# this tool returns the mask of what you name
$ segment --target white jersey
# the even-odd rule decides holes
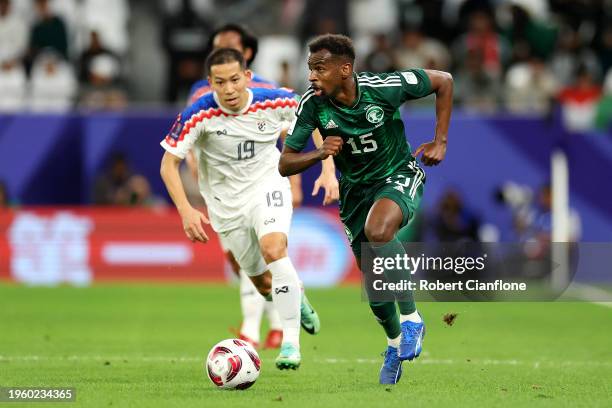
[[[297,105],[296,95],[285,89],[248,89],[249,97],[248,102],[243,110],[236,113],[222,107],[214,93],[204,95],[180,114],[169,133],[161,143],[162,147],[173,155],[183,158],[193,148],[198,160],[200,192],[206,201],[212,226],[216,232],[226,231],[239,227],[252,196],[263,188],[278,185],[279,190],[288,187],[288,180],[279,174],[278,165],[280,154],[276,144],[281,131],[289,127],[294,118]]]

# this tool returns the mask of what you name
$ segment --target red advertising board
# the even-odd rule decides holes
[[[0,278],[32,284],[51,285],[62,283],[86,286],[92,282],[115,280],[134,281],[221,281],[226,279],[224,256],[216,234],[207,226],[206,230],[211,240],[207,243],[192,243],[184,236],[180,218],[172,207],[159,209],[139,208],[94,208],[25,207],[18,210],[0,210]],[[290,255],[307,286],[329,286],[342,281],[359,279],[336,212],[313,209],[300,209],[295,212],[290,239]]]

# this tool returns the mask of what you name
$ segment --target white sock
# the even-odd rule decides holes
[[[269,321],[269,330],[282,330],[282,327],[280,317],[275,307],[274,306],[273,302],[266,301],[264,306],[264,310],[266,314]]]
[[[296,347],[299,347],[300,320],[300,311],[301,295],[300,282],[296,271],[291,261],[287,256],[269,264],[268,267],[272,275],[272,287],[273,301],[275,308],[278,312],[283,330],[283,343],[290,343]]]
[[[261,321],[266,301],[263,296],[259,293],[249,277],[246,274],[243,270],[240,270],[240,300],[243,318],[240,334],[244,335],[253,341],[258,343],[260,340],[260,329]]]
[[[401,337],[401,335],[400,335],[393,339],[387,338],[388,347],[389,346],[391,346],[395,348],[399,348]]]
[[[415,323],[422,323],[422,319],[419,313],[416,310],[412,313],[407,315],[401,314],[400,315],[400,323],[402,323],[406,321],[409,321]]]

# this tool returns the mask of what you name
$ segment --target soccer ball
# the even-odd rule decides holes
[[[210,380],[219,388],[244,390],[252,386],[259,376],[261,365],[261,361],[255,349],[249,344],[244,341],[237,339],[227,339],[218,343],[212,348],[207,357],[205,369]]]

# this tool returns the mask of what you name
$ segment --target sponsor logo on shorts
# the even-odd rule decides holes
[[[275,218],[269,218],[264,221],[264,225],[268,225],[276,222]]]

